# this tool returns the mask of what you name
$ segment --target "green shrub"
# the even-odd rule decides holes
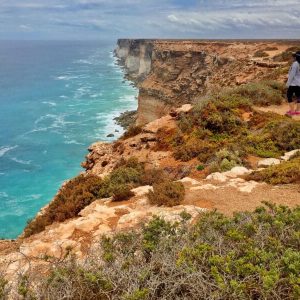
[[[271,184],[281,184],[296,183],[300,183],[300,158],[298,157],[282,163],[278,165],[271,166],[263,170],[259,171],[257,171],[249,175],[248,176],[248,180],[263,181],[264,181]]]
[[[201,171],[205,169],[205,166],[201,165],[199,165],[195,168],[199,171]]]
[[[113,201],[121,201],[126,200],[134,196],[134,194],[131,190],[131,187],[129,185],[123,184],[115,187],[113,191]]]
[[[273,104],[277,105],[281,104],[283,100],[282,92],[283,86],[278,83],[273,82],[275,81],[268,81],[264,82],[254,82],[245,84],[235,89],[230,93],[234,94],[239,95],[248,99],[255,105],[264,106],[272,105]],[[281,87],[279,90],[279,85]]]
[[[191,138],[189,141],[182,145],[175,148],[173,154],[175,159],[183,161],[188,161],[194,158],[198,157],[199,161],[200,161],[204,163],[212,156],[215,149],[216,148],[214,144],[204,140],[196,140]]]
[[[268,57],[269,55],[269,54],[262,50],[259,50],[255,52],[253,56],[254,57]]]
[[[148,192],[148,197],[151,204],[160,206],[164,205],[165,206],[175,206],[180,204],[184,199],[185,192],[183,184],[181,182],[177,182],[165,181],[163,182],[154,184],[153,187],[153,191]]]
[[[215,154],[210,163],[210,171],[213,172],[222,172],[231,170],[234,167],[239,165],[243,165],[243,161],[238,151],[230,150],[226,148],[224,148],[215,153]]]
[[[134,290],[131,294],[127,294],[124,296],[124,300],[141,300],[148,299],[149,291],[150,290],[143,288],[145,289],[140,289]]]
[[[5,299],[6,295],[7,297],[7,292],[6,287],[8,283],[9,282],[0,275],[0,299]]]
[[[254,211],[237,213],[232,217],[227,217],[215,211],[202,214],[197,222],[190,227],[186,226],[186,222],[170,223],[156,216],[147,224],[135,231],[104,238],[99,249],[94,248],[83,264],[72,259],[58,264],[54,264],[50,274],[38,277],[38,290],[41,296],[50,300],[71,299],[117,299],[189,299],[193,300],[204,299],[232,300],[247,299],[285,299],[298,300],[300,296],[300,283],[299,279],[300,267],[300,242],[300,207],[290,208],[266,203],[266,206],[258,208]]]

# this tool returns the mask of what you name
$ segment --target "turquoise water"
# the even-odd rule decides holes
[[[14,238],[22,232],[27,220],[33,217],[39,209],[51,200],[63,181],[78,174],[83,169],[79,166],[87,152],[86,148],[92,143],[98,140],[111,140],[105,136],[111,133],[115,134],[115,138],[123,132],[114,122],[113,118],[123,111],[137,108],[136,96],[137,90],[124,81],[122,72],[115,64],[112,51],[115,46],[113,42],[96,42],[12,41],[0,41],[0,228],[0,238]]]

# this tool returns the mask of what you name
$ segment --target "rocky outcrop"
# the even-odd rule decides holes
[[[192,103],[198,101],[202,97],[224,87],[239,85],[251,81],[262,78],[270,72],[270,68],[280,68],[284,63],[273,62],[273,57],[292,46],[294,42],[222,41],[210,41],[192,40],[188,41],[168,40],[137,40],[121,39],[118,43],[115,53],[125,70],[127,78],[133,80],[139,87],[137,124],[141,125],[152,121],[166,114],[175,106],[179,106],[185,103]],[[253,57],[257,51],[264,51],[270,56],[266,58]]]

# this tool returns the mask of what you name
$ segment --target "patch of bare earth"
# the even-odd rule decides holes
[[[210,189],[208,185],[205,189],[192,190],[187,188],[187,191],[184,204],[199,206],[210,209],[215,209],[227,215],[231,215],[235,212],[240,211],[252,211],[258,206],[262,204],[262,201],[267,201],[281,205],[285,205],[293,207],[300,205],[300,187],[296,185],[289,185],[273,186],[266,184],[260,184],[249,193],[239,191],[237,188],[217,183],[206,182],[212,185]]]
[[[276,113],[280,115],[285,115],[288,110],[289,112],[289,107],[288,103],[284,103],[281,105],[272,105],[265,107],[255,107],[255,109],[264,112],[271,112]],[[294,115],[290,117],[295,120],[300,121],[300,115]]]

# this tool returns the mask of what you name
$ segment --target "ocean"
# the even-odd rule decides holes
[[[29,219],[34,217],[37,212],[52,199],[63,182],[84,170],[79,166],[87,152],[87,146],[96,141],[110,141],[117,138],[122,134],[122,130],[112,119],[123,111],[137,108],[137,91],[129,82],[124,81],[122,71],[117,65],[112,53],[116,42],[87,41],[0,41],[0,238],[16,238],[21,232]],[[111,139],[106,136],[111,133],[115,134]]]

